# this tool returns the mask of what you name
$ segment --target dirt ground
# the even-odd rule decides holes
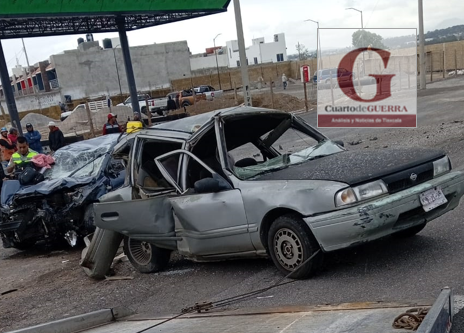
[[[274,93],[274,104],[272,100],[270,93],[257,93],[252,95],[252,103],[253,107],[260,107],[280,110],[289,112],[302,110],[306,107],[304,101],[298,98],[285,93]],[[193,105],[186,108],[187,112],[192,115],[204,113],[224,108],[234,107],[243,104],[244,100],[243,96],[238,95],[236,100],[234,93],[228,93],[211,101],[201,100]],[[317,105],[315,100],[310,102],[309,107]],[[181,109],[174,112],[173,114],[185,112]]]

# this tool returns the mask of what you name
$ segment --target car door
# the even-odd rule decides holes
[[[123,157],[127,150],[124,145],[118,149],[123,152],[116,151],[115,155],[128,161],[129,170],[126,171],[126,182],[123,187],[100,198],[99,203],[94,204],[95,218],[95,225],[100,228],[115,231],[131,238],[151,243],[159,247],[175,250],[177,247],[176,243],[178,239],[175,234],[174,220],[170,198],[177,195],[174,187],[166,187],[162,186],[156,187],[149,183],[145,184],[145,177],[150,177],[141,171],[144,167],[144,155],[149,159],[151,155],[145,155],[145,151],[150,154],[158,147],[162,151],[169,151],[170,147],[182,147],[182,141],[168,140],[161,138],[138,136],[135,143],[128,142],[131,146],[130,151],[127,157]]]
[[[155,161],[163,175],[177,190],[179,195],[169,199],[173,209],[176,235],[182,238],[178,243],[178,249],[181,254],[189,253],[199,256],[218,256],[250,252],[254,251],[248,229],[248,225],[241,193],[211,168],[189,151],[183,150],[177,150],[158,157]],[[182,161],[181,177],[177,182],[175,178],[175,169],[169,166],[169,161],[174,158]],[[192,176],[195,165],[198,177]],[[202,172],[211,176],[201,178]],[[218,186],[210,186],[216,182]]]

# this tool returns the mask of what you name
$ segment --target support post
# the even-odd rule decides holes
[[[89,125],[91,134],[94,139],[96,137],[94,128],[93,121],[92,117],[88,100],[86,98],[85,105],[86,113],[89,121]]]
[[[273,86],[273,81],[271,76],[270,81],[270,87],[271,101],[272,107],[274,110],[275,106],[274,101]]]
[[[17,107],[15,102],[14,95],[11,84],[10,79],[6,65],[5,57],[2,44],[0,39],[0,77],[4,93],[8,111],[10,116],[11,121],[13,126],[18,129],[18,133],[22,136],[23,134]]]
[[[148,98],[146,98],[145,101],[146,110],[148,119],[148,125],[150,128],[152,124],[151,121],[152,116],[151,113],[148,102]],[[142,114],[140,114],[141,118],[142,121]]]
[[[419,18],[419,48],[420,76],[420,89],[426,89],[426,78],[425,73],[426,69],[425,48],[425,38],[424,34],[423,13],[423,2],[422,0],[418,0]]]
[[[236,105],[238,105],[238,99],[237,92],[236,83],[234,80],[233,90],[234,88],[234,96]]]
[[[250,89],[249,79],[248,72],[248,63],[247,63],[245,47],[243,30],[240,5],[240,0],[234,0],[234,6],[236,25],[238,43],[239,49],[240,63],[242,78],[243,93],[244,97],[244,102],[246,106],[252,106],[252,99]]]
[[[305,105],[305,109],[307,113],[308,111],[308,102],[307,89],[307,85],[305,80],[304,85],[304,89]]]
[[[454,56],[455,60],[454,58],[455,62],[455,78],[457,75],[457,51],[455,48],[454,52],[455,50],[455,58]]]
[[[442,54],[442,64],[443,72],[442,70],[443,74],[443,78],[445,78],[445,69],[446,71],[445,66],[445,51],[443,51]]]
[[[129,90],[133,112],[140,112],[140,108],[138,100],[135,79],[133,70],[128,41],[125,25],[125,18],[120,16],[116,19],[119,35],[120,41],[126,73]]]
[[[430,77],[430,81],[433,82],[433,52],[430,52],[430,66],[431,72]]]

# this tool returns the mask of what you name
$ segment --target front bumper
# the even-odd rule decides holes
[[[327,252],[354,246],[390,235],[394,233],[432,220],[457,207],[464,192],[464,173],[460,171],[454,171],[403,191],[348,208],[325,214],[305,218],[304,220],[309,226],[323,251]],[[439,185],[449,202],[428,212],[423,210],[419,197],[420,193],[435,187]]]

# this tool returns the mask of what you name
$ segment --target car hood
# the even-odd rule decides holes
[[[15,197],[21,196],[32,195],[36,195],[38,194],[43,195],[47,195],[58,190],[64,189],[68,189],[77,186],[81,186],[86,185],[92,182],[96,178],[92,177],[84,177],[80,178],[63,178],[59,179],[45,180],[35,185],[27,186],[21,189],[15,193]]]
[[[324,180],[341,182],[352,185],[376,179],[437,159],[446,155],[444,151],[435,149],[413,148],[403,148],[401,149],[385,149],[377,150],[345,151],[305,162],[301,164],[291,166],[290,167],[258,176],[254,179],[260,181],[267,180]]]

